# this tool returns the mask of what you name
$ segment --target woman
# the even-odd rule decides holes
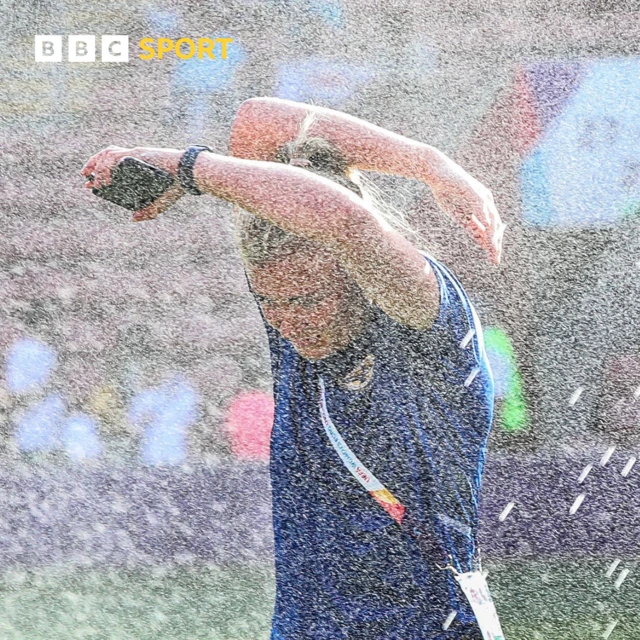
[[[110,147],[91,158],[82,171],[90,188],[109,183],[111,169],[128,154],[178,175],[177,185],[134,217],[136,221],[152,219],[186,193],[209,193],[239,206],[236,224],[248,281],[262,313],[270,343],[276,407],[271,453],[277,592],[271,639],[286,640],[337,638],[421,640],[425,638],[482,638],[474,615],[452,573],[472,571],[477,555],[475,539],[478,521],[477,504],[485,448],[493,413],[493,385],[478,318],[458,281],[441,263],[419,250],[386,222],[356,184],[357,171],[376,171],[422,180],[430,186],[438,203],[484,248],[493,264],[499,264],[504,228],[489,191],[438,150],[339,112],[277,99],[259,98],[244,102],[232,125],[229,157],[192,148],[185,153],[168,149]]]

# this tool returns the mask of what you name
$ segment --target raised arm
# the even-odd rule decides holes
[[[309,135],[325,138],[341,150],[352,168],[390,174],[419,180],[427,183],[437,178],[440,168],[449,159],[435,148],[389,131],[356,117],[334,110],[276,98],[253,98],[243,102],[232,124],[230,139],[230,153],[234,156],[247,159],[273,161],[277,151],[280,147],[296,138],[303,120],[311,112],[317,116],[309,131]]]
[[[490,190],[483,185],[443,153],[431,146],[392,132],[350,115],[334,110],[276,98],[252,98],[242,104],[232,125],[230,140],[230,153],[236,157],[253,160],[274,161],[277,150],[285,144],[295,139],[306,116],[311,112],[317,116],[310,128],[309,135],[323,137],[337,146],[345,156],[350,166],[354,169],[384,173],[420,180],[429,186],[439,207],[463,227],[468,234],[486,251],[490,260],[496,265],[500,262],[505,225],[501,221]]]
[[[329,249],[368,297],[389,315],[404,324],[420,329],[429,327],[435,318],[439,305],[439,291],[435,275],[424,258],[410,242],[383,224],[364,201],[347,189],[328,179],[303,169],[279,163],[242,159],[202,151],[195,162],[193,174],[197,186],[202,192],[222,198],[287,231],[317,243]],[[87,182],[87,187],[109,184],[112,171],[122,157],[133,156],[159,166],[175,175],[182,152],[177,150],[145,148],[127,149],[112,146],[92,157],[82,170],[84,176],[94,175],[93,181]],[[160,210],[153,204],[133,217],[138,220],[154,218]]]
[[[409,241],[384,225],[362,199],[333,181],[300,168],[273,162],[247,160],[207,153],[201,153],[194,168],[194,179],[200,190],[225,199],[285,230],[328,248],[369,298],[393,318],[406,325],[420,329],[430,327],[439,309],[439,291],[435,275],[422,256]]]

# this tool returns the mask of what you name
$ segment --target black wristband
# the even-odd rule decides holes
[[[202,195],[202,193],[196,186],[193,175],[193,170],[198,154],[203,151],[213,151],[210,147],[202,145],[191,145],[185,152],[179,161],[178,170],[178,177],[181,187],[187,192],[193,195]]]

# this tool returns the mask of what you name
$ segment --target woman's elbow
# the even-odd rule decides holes
[[[253,160],[269,160],[268,146],[264,138],[265,130],[268,126],[268,121],[264,118],[263,103],[264,98],[250,98],[242,103],[237,112],[231,127],[229,143],[229,154],[235,157]]]

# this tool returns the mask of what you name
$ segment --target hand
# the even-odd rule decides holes
[[[150,148],[141,147],[129,149],[116,146],[110,146],[91,157],[82,169],[80,173],[89,179],[85,184],[85,188],[97,188],[111,184],[111,172],[124,156],[131,156],[176,175],[179,161],[184,152],[172,149]],[[168,190],[148,206],[136,212],[133,217],[133,221],[151,220],[174,204],[184,194],[184,190],[177,184]]]
[[[494,265],[499,265],[501,259],[503,238],[506,225],[501,220],[495,205],[492,192],[451,160],[447,163],[446,170],[434,181],[430,185],[435,199],[439,207],[460,224],[479,246],[487,252],[488,258]]]

